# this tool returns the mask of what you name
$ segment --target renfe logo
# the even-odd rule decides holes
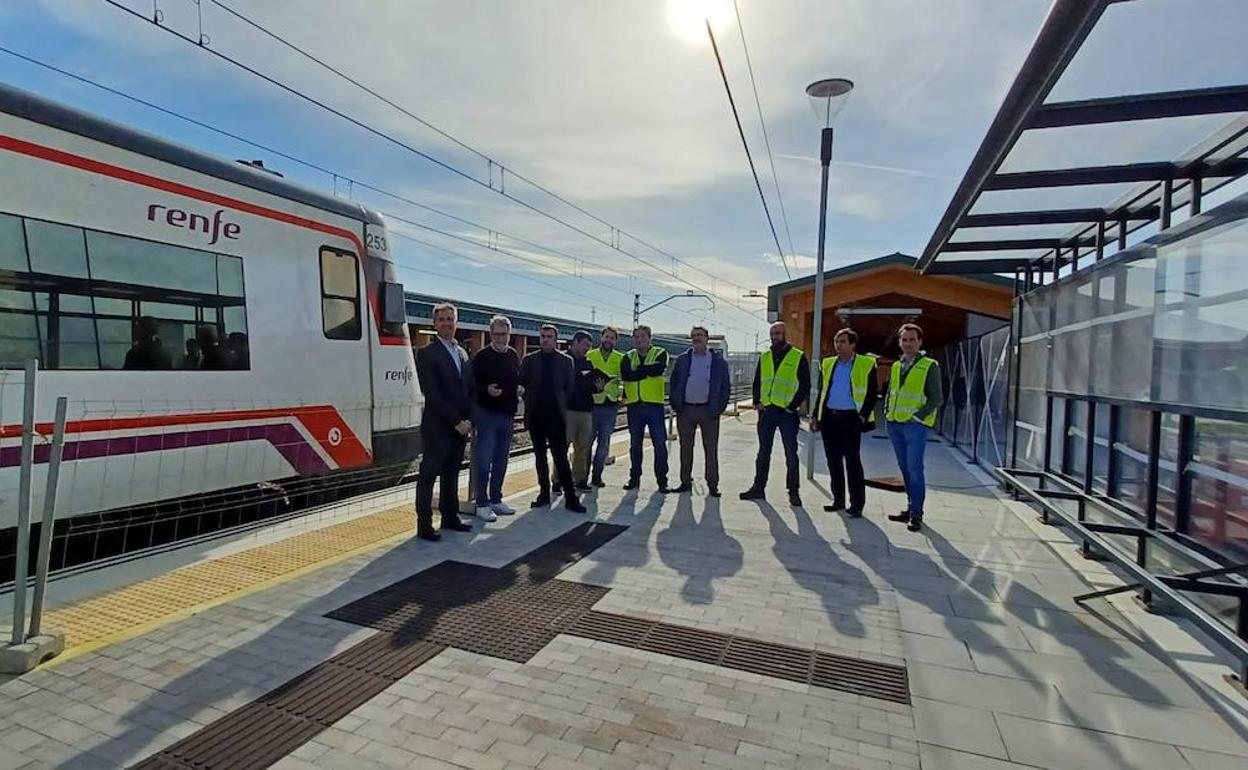
[[[149,204],[147,212],[149,221],[156,222],[158,217],[170,226],[185,229],[198,230],[210,236],[209,245],[215,245],[222,236],[235,241],[241,235],[241,224],[221,221],[225,210],[218,209],[210,220],[207,216],[165,206],[158,204]]]
[[[388,370],[383,377],[387,381],[397,381],[406,384],[410,383],[413,378],[412,370],[407,366],[402,370]]]

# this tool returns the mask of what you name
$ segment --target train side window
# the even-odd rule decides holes
[[[349,340],[359,340],[363,334],[360,315],[358,263],[353,253],[322,247],[320,255],[321,280],[324,334],[328,339]]]
[[[0,367],[18,367],[34,356],[45,369],[213,370],[250,368],[241,258],[58,224],[0,214]]]

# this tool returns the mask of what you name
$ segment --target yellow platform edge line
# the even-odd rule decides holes
[[[206,610],[252,595],[362,554],[400,542],[413,536],[414,528],[398,532],[242,587],[205,601],[179,608],[152,620],[140,622],[67,648],[57,656],[39,665],[36,670],[50,669],[79,657],[136,637],[174,622],[186,619]],[[114,591],[65,606],[69,609],[138,587],[149,581],[157,581],[182,570],[195,571],[213,568],[218,561],[222,567],[233,566],[230,559],[258,555],[267,548],[279,552],[294,545],[291,541],[302,539],[356,539],[340,535],[369,522],[370,528],[383,526],[377,517],[394,516],[398,508],[390,508],[319,529],[303,532],[284,539],[214,559],[185,566]],[[534,470],[526,469],[515,477],[520,488],[505,496],[509,498],[531,493],[537,487],[522,484]],[[612,445],[611,455],[617,457],[626,453],[627,448],[620,442]]]
[[[133,638],[171,623],[191,617],[208,609],[254,594],[348,559],[410,538],[414,532],[410,531],[396,534],[276,576],[213,599],[173,611],[157,619],[129,627],[67,649],[59,655],[40,665],[37,669],[49,669],[78,657]]]

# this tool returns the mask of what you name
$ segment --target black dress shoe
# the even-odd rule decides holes
[[[799,493],[795,491],[789,493],[789,497],[788,497],[790,505],[797,507],[802,507],[803,504]]]
[[[450,531],[467,532],[472,530],[472,526],[460,520],[457,517],[452,519],[444,518],[441,523],[441,529],[444,531]]]
[[[863,513],[863,509],[860,507],[850,507],[846,512],[850,518],[858,518],[862,517]]]
[[[741,493],[740,492],[739,498],[743,500],[762,500],[766,498],[763,490],[755,487],[752,487]]]
[[[717,486],[710,486],[708,489],[708,496],[713,498],[717,498],[721,497],[721,493]]]
[[[667,488],[665,491],[669,493],[678,494],[692,492],[692,484],[682,484],[677,487],[673,488]]]
[[[830,505],[826,505],[822,507],[825,512],[835,512],[840,511],[845,509],[845,505],[843,501],[835,501]]]
[[[906,523],[912,520],[908,511],[903,511],[899,513],[887,516],[890,521]]]
[[[630,479],[623,487],[624,490],[633,490],[638,489],[639,485],[639,480],[632,480]]]
[[[549,507],[551,501],[550,494],[541,494],[529,504],[531,508]]]
[[[599,477],[592,479],[591,483],[593,487],[602,488],[606,486],[605,482]]]
[[[565,509],[572,512],[582,514],[587,513],[587,508],[575,498],[565,498]]]
[[[582,482],[574,485],[575,490],[578,492],[590,492],[593,488],[590,484]]]
[[[441,540],[441,535],[436,531],[432,529],[426,529],[428,530],[420,529],[417,534],[418,538],[426,541],[437,542]]]
[[[919,532],[922,528],[922,524],[921,519],[917,519],[911,518],[907,526],[907,529],[912,532]]]

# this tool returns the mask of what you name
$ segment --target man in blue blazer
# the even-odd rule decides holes
[[[690,334],[692,347],[677,357],[670,383],[669,400],[676,415],[680,449],[680,485],[671,491],[677,493],[690,492],[692,487],[693,446],[695,431],[701,429],[708,492],[711,497],[719,497],[718,437],[720,416],[727,409],[731,387],[729,368],[723,357],[708,347],[709,333],[705,327],[694,326]]]

